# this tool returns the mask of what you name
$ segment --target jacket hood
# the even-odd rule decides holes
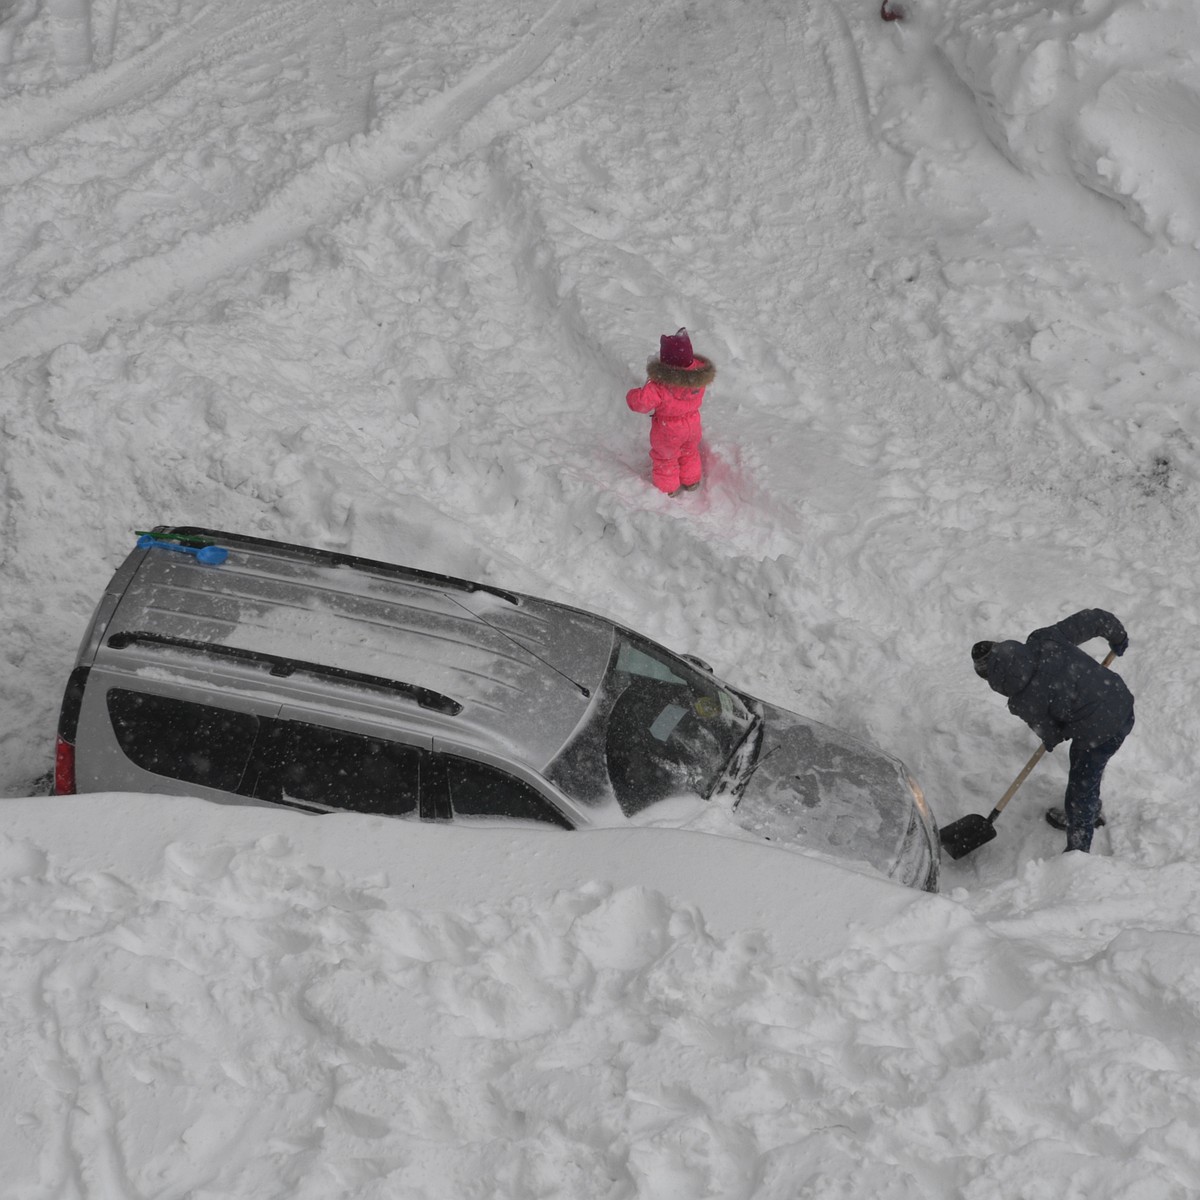
[[[995,644],[988,658],[987,681],[992,689],[1000,694],[1010,698],[1020,693],[1029,683],[1034,673],[1035,663],[1033,653],[1022,643],[1011,640]]]
[[[675,367],[665,364],[660,359],[651,359],[647,364],[647,375],[652,381],[670,386],[689,388],[703,388],[711,384],[716,374],[716,369],[711,360],[696,354],[693,366],[689,368]]]

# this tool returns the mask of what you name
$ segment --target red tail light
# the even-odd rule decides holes
[[[54,790],[55,795],[72,795],[76,793],[76,760],[75,747],[82,702],[90,668],[86,666],[77,666],[71,673],[65,691],[58,725],[55,751]]]
[[[76,793],[75,747],[60,736],[56,741],[54,776],[54,795],[72,795]]]

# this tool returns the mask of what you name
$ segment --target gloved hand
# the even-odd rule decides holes
[[[1127,633],[1119,640],[1110,641],[1110,649],[1119,657],[1123,655],[1128,648],[1129,642]]]

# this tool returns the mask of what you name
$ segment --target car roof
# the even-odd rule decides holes
[[[377,561],[221,531],[159,527],[155,537],[196,536],[227,549],[228,557],[218,565],[201,564],[193,554],[152,546],[133,550],[109,587],[122,595],[105,629],[97,658],[119,669],[167,662],[175,673],[219,672],[224,687],[241,674],[260,695],[269,675],[284,695],[297,693],[293,680],[303,680],[304,695],[337,711],[389,710],[438,736],[507,752],[541,770],[570,737],[589,707],[609,662],[615,627],[610,622],[572,608],[498,588]]]

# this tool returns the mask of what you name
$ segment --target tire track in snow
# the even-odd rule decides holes
[[[846,15],[836,3],[826,0],[822,7],[827,19],[835,28],[835,34],[826,43],[833,48],[825,56],[831,91],[849,100],[844,106],[850,112],[859,135],[867,147],[883,150],[884,146],[873,127],[872,107],[862,65],[853,33]]]
[[[48,94],[35,92],[4,97],[0,109],[0,140],[10,154],[58,135],[75,124],[89,122],[149,92],[162,90],[177,77],[195,69],[197,57],[208,61],[221,56],[221,49],[232,37],[246,37],[245,31],[270,21],[272,12],[257,11],[254,15],[219,26],[217,17],[225,15],[218,7],[204,8],[175,29],[134,54],[106,68],[98,70]]]
[[[250,264],[271,248],[291,241],[313,226],[336,216],[374,189],[411,173],[434,149],[459,132],[497,98],[522,83],[550,58],[586,5],[588,0],[557,0],[510,50],[470,71],[462,80],[421,106],[386,119],[378,131],[329,148],[322,160],[299,172],[256,211],[204,234],[187,234],[172,249],[96,274],[68,296],[18,310],[0,336],[0,367],[70,342],[77,343],[104,333],[115,321],[136,319],[177,294],[198,287]],[[587,70],[581,88],[553,89],[531,106],[513,105],[499,120],[514,129],[546,115],[574,99],[595,82],[593,73]],[[623,34],[633,16],[626,14],[605,37],[606,43]],[[580,62],[595,66],[595,45],[580,48]]]

